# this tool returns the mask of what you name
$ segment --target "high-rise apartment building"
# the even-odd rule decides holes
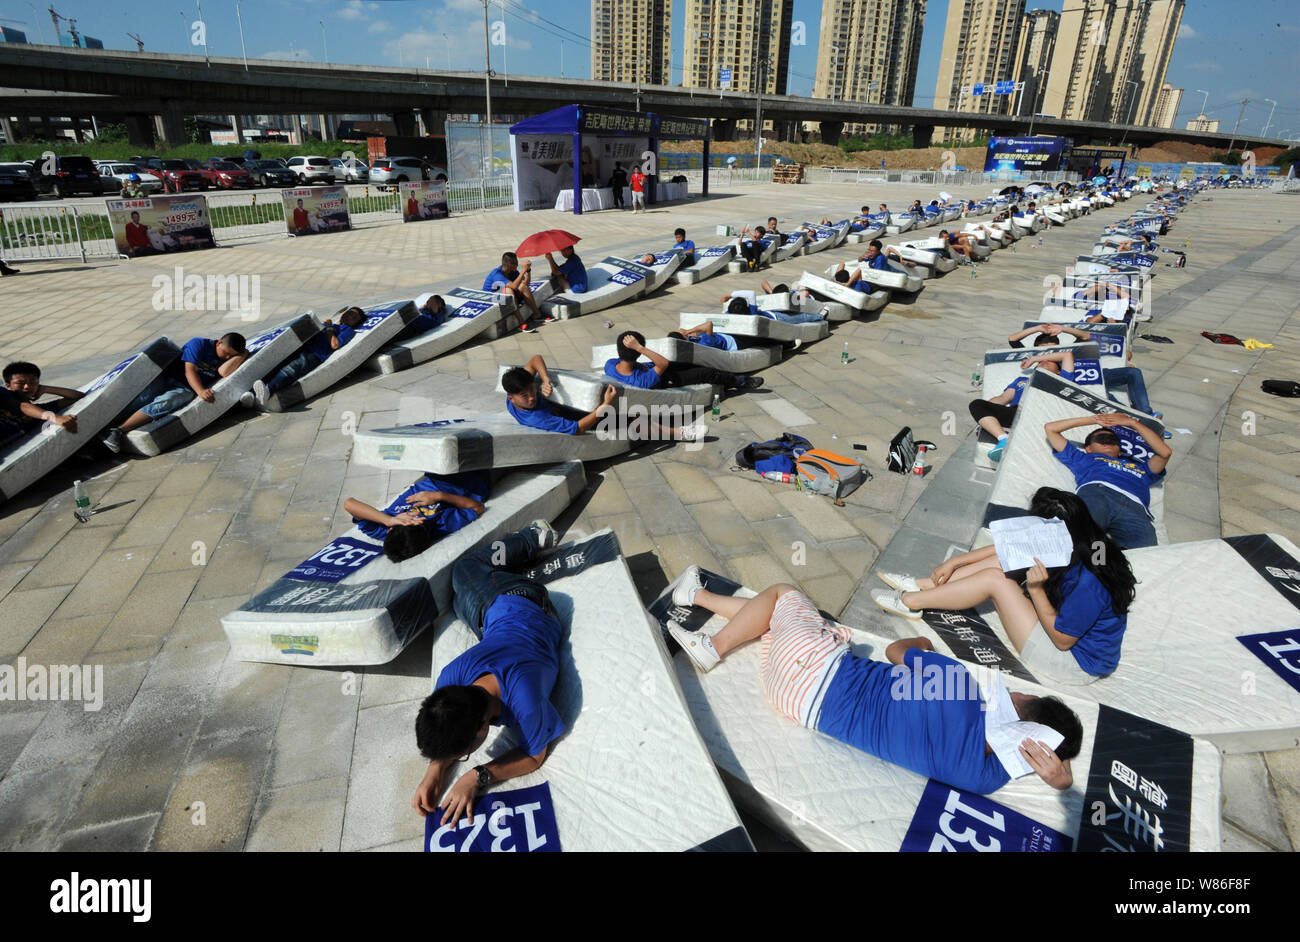
[[[1158,93],[1149,126],[1160,128],[1173,128],[1175,119],[1180,106],[1184,89],[1172,87],[1169,83],[1164,83]]]
[[[1014,79],[1021,86],[1016,97],[1015,114],[1028,115],[1037,112],[1048,75],[1056,43],[1061,13],[1049,10],[1034,9],[1026,12],[1021,21],[1015,56],[1016,67]]]
[[[591,69],[593,80],[625,83],[670,84],[672,0],[591,0],[591,25],[592,47]]]
[[[926,10],[926,0],[823,0],[818,41],[820,45],[813,97],[905,106],[913,104],[921,38]],[[846,132],[858,131],[862,126],[846,125]]]
[[[1024,0],[949,0],[945,30],[934,103],[935,109],[990,114],[1008,114],[1014,96],[993,94],[995,82],[1012,80],[1016,67],[1015,60],[1020,23],[1024,13]],[[974,136],[974,129],[964,129],[959,133],[965,137]],[[972,92],[979,86],[986,86],[978,96]]]
[[[1198,131],[1210,133],[1218,133],[1220,123],[1219,119],[1210,119],[1206,114],[1200,114],[1198,117],[1187,122],[1185,129],[1191,131]]]
[[[786,94],[791,38],[793,0],[686,0],[683,82],[687,87],[721,89],[724,69],[729,73],[730,81],[724,86],[733,91],[752,92],[760,88],[767,94]]]

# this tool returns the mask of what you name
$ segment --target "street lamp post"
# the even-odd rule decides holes
[[[446,33],[441,34],[444,39],[445,48],[447,59],[447,67],[448,71],[452,71],[452,60],[449,39]]]
[[[325,64],[329,63],[328,49],[326,31],[323,20],[318,20],[322,32],[323,54]]]
[[[1205,115],[1208,102],[1209,91],[1205,90],[1198,89],[1194,90],[1203,94],[1203,105],[1200,114]]]
[[[1034,122],[1036,118],[1039,105],[1039,80],[1037,75],[1035,75],[1034,84],[1034,90],[1031,99],[1031,119],[1028,131],[1028,136],[1032,137]],[[1046,78],[1050,75],[1050,71],[1043,71],[1043,77]]]
[[[247,72],[248,68],[244,35],[242,20],[242,13],[241,8],[242,4],[242,0],[237,0],[236,6],[237,8],[237,18],[241,42],[241,50],[245,71]]]
[[[1130,106],[1128,114],[1126,118],[1124,134],[1122,136],[1120,146],[1123,146],[1126,139],[1128,127],[1131,126],[1132,114],[1136,101],[1136,93],[1139,83],[1135,81],[1127,81],[1125,84],[1133,86],[1134,90],[1130,97]]]
[[[1266,98],[1262,100],[1272,103],[1272,107],[1270,110],[1269,118],[1261,132],[1261,137],[1266,136],[1268,130],[1271,126],[1273,114],[1274,114],[1277,102],[1271,99]]]
[[[210,67],[210,61],[207,41],[206,36],[206,27],[203,28],[203,33],[205,56],[205,62],[208,67]],[[199,21],[203,23],[203,17],[200,0],[196,0],[196,6],[197,8]]]

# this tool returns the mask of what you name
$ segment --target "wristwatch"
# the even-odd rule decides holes
[[[494,781],[494,776],[490,769],[485,765],[480,765],[473,768],[477,775],[477,787],[481,789],[485,788]]]

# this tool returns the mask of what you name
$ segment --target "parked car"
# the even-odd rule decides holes
[[[139,185],[142,191],[147,194],[157,193],[164,189],[164,183],[161,177],[133,163],[101,161],[98,165],[101,179],[104,183],[106,193],[120,192],[131,174],[139,176]]]
[[[51,193],[57,198],[84,193],[97,196],[103,194],[103,184],[98,171],[90,158],[78,155],[56,157],[54,173],[43,174],[43,161],[33,162],[34,171],[32,179],[37,191]]]
[[[201,172],[190,168],[185,160],[171,159],[151,158],[148,164],[148,169],[163,179],[165,192],[179,193],[185,190],[204,190],[207,186]]]
[[[213,157],[207,160],[202,166],[201,173],[210,187],[226,189],[247,188],[252,186],[253,182],[248,172],[241,167],[222,158]]]
[[[0,201],[29,201],[37,199],[37,192],[32,180],[29,168],[24,164],[5,163],[0,165]]]
[[[423,159],[416,157],[384,157],[373,160],[370,172],[370,183],[382,186],[394,186],[399,183],[432,180],[444,182],[448,179],[447,172],[444,168],[433,166]]]
[[[333,185],[335,181],[335,172],[328,159],[322,156],[309,155],[307,156],[294,156],[288,160],[288,168],[294,172],[298,184],[305,186],[315,184]]]
[[[334,171],[335,181],[341,183],[366,183],[369,179],[369,169],[364,162],[356,160],[349,161],[342,158],[330,158],[329,161]]]
[[[256,186],[269,187],[291,187],[298,181],[295,173],[276,160],[269,159],[246,160],[245,167]]]

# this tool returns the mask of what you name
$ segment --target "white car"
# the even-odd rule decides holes
[[[329,158],[334,173],[335,183],[367,183],[369,178],[369,169],[365,163],[357,160],[348,161],[342,158]]]
[[[334,185],[336,181],[334,169],[328,158],[316,155],[290,157],[286,165],[296,175],[299,186],[318,184]]]
[[[147,194],[164,191],[164,184],[161,178],[132,163],[101,161],[96,164],[102,180],[106,183],[105,192],[120,191],[132,173],[138,175],[140,189]]]

